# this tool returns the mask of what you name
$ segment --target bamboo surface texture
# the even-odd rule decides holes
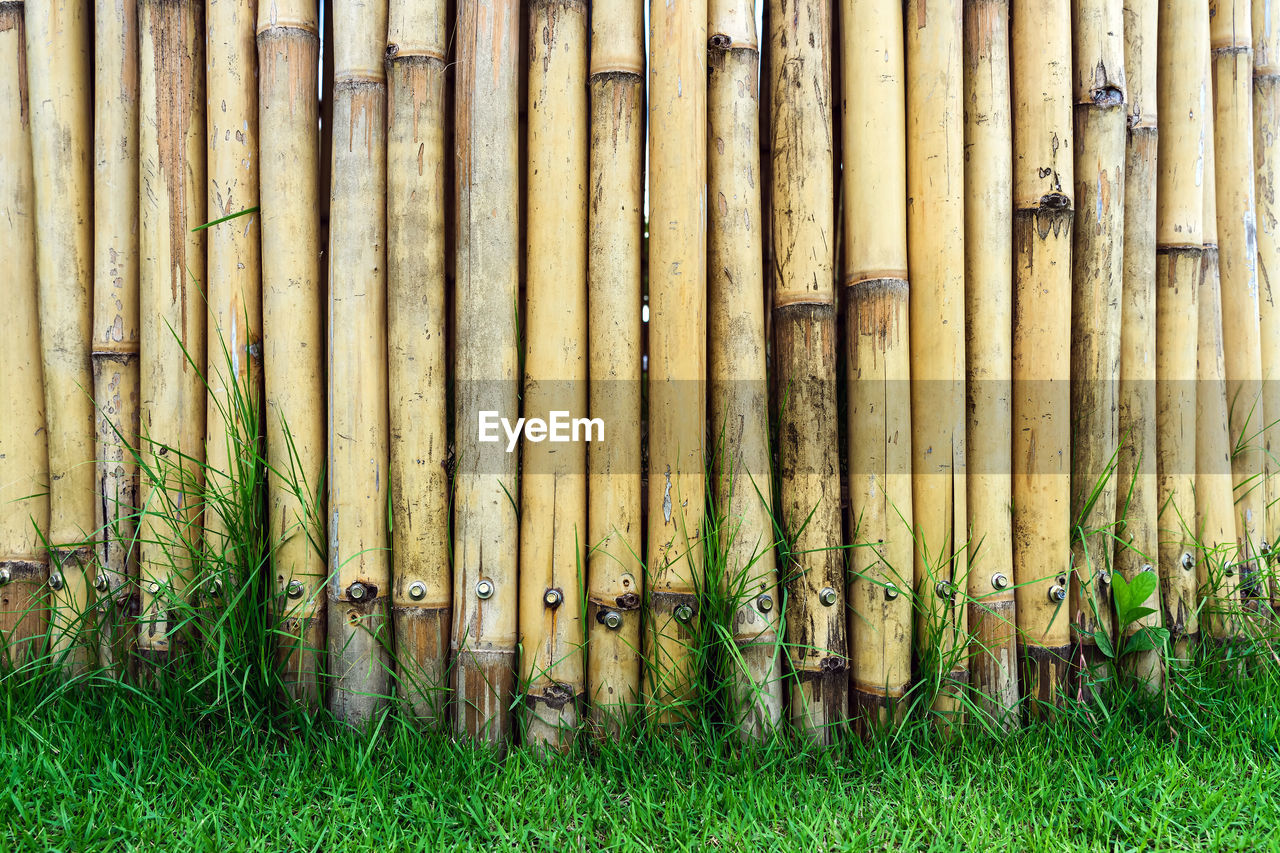
[[[1271,14],[1270,0],[1255,0],[1252,10],[1253,70],[1253,150],[1255,178],[1257,277],[1260,324],[1260,357],[1262,369],[1263,413],[1273,412],[1261,420],[1262,434],[1265,509],[1262,538],[1270,554],[1270,570],[1274,572],[1277,541],[1280,536],[1280,465],[1280,383],[1280,293],[1273,291],[1270,275],[1280,273],[1280,210],[1275,194],[1280,185],[1280,151],[1276,148],[1280,140],[1280,16]],[[1274,606],[1280,603],[1280,586],[1272,583],[1271,598]]]

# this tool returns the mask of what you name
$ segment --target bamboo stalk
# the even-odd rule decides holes
[[[1187,658],[1188,639],[1198,631],[1193,533],[1195,507],[1192,486],[1195,469],[1195,393],[1198,317],[1197,289],[1202,271],[1203,239],[1203,188],[1205,132],[1203,109],[1209,102],[1203,57],[1208,50],[1206,9],[1186,0],[1162,0],[1159,33],[1158,111],[1162,119],[1158,155],[1156,350],[1159,502],[1161,509],[1159,559],[1165,624],[1172,634],[1175,658]]]
[[[1128,126],[1126,142],[1123,285],[1121,312],[1121,345],[1118,420],[1120,444],[1115,475],[1119,492],[1116,520],[1116,570],[1130,583],[1140,571],[1155,571],[1158,551],[1157,455],[1155,346],[1156,342],[1155,273],[1157,115],[1156,110],[1156,62],[1158,0],[1125,0],[1124,25]],[[1163,681],[1163,654],[1158,649],[1130,654],[1127,664],[1150,692],[1158,691]],[[1127,635],[1161,624],[1158,589],[1145,604],[1156,612],[1125,629]]]
[[[0,668],[42,656],[48,618],[45,586],[48,575],[48,555],[38,535],[49,525],[48,470],[37,295],[35,206],[28,101],[24,3],[4,2],[0,4],[0,244],[6,247],[7,272],[0,280],[0,296],[8,313],[10,336],[0,351],[0,399],[14,402],[0,421]]]
[[[385,248],[386,244],[386,79],[383,65],[388,3],[339,0],[335,5],[334,133],[331,206],[329,336],[329,560],[328,643],[331,683],[328,706],[339,718],[360,726],[377,714],[389,692],[390,666],[386,651],[391,575],[387,513],[388,427]]]
[[[911,677],[912,600],[914,557],[912,530],[910,380],[907,253],[906,116],[902,20],[898,4],[882,0],[848,0],[842,18],[844,109],[842,131],[845,163],[858,165],[844,169],[844,287],[846,292],[845,343],[847,360],[848,458],[851,528],[858,536],[850,556],[853,571],[847,591],[849,643],[852,649],[851,700],[856,715],[873,720],[900,719],[905,708],[896,704],[904,696]]]
[[[1071,144],[1070,9],[1067,0],[1039,0],[1012,7],[1011,30],[1014,180],[1013,485],[1014,570],[1024,694],[1034,698],[1033,713],[1060,702],[1066,681],[1069,648],[1070,412],[1070,313],[1064,310],[1070,299],[1074,174]]]
[[[772,517],[772,479],[768,416],[759,147],[759,48],[754,19],[754,3],[737,0],[714,0],[709,4],[708,169],[709,224],[708,247],[710,408],[714,463],[713,490],[725,575],[714,580],[735,600],[734,641],[738,651],[733,670],[736,723],[744,740],[762,740],[779,725],[783,715],[779,622],[781,608]]]
[[[906,19],[907,175],[909,268],[913,276],[910,311],[913,521],[915,525],[915,580],[920,601],[919,635],[924,642],[926,661],[937,673],[940,687],[933,708],[947,720],[961,716],[956,695],[969,680],[964,593],[967,587],[967,517],[964,377],[965,373],[964,319],[963,36],[961,0],[933,8],[908,3]]]
[[[134,455],[139,429],[139,366],[138,139],[139,101],[137,4],[98,0],[95,7],[94,214],[94,269],[92,355],[96,417],[97,493],[95,523],[98,538],[96,586],[103,609],[99,622],[99,663],[123,675],[129,672],[137,611],[138,553],[133,541],[137,530],[138,468]]]
[[[974,0],[965,7],[965,242],[967,397],[966,439],[969,470],[966,481],[970,524],[970,564],[967,582],[969,627],[972,633],[971,680],[979,704],[992,722],[1007,728],[1017,726],[1018,680],[1016,618],[1013,567],[1011,451],[1013,290],[1012,145],[1008,0]]]
[[[1268,574],[1275,572],[1275,555],[1280,535],[1280,366],[1280,306],[1269,275],[1280,271],[1280,208],[1276,202],[1276,193],[1280,186],[1278,170],[1280,133],[1280,15],[1271,14],[1270,0],[1256,0],[1252,12],[1254,57],[1253,80],[1253,140],[1257,237],[1257,277],[1259,289],[1260,328],[1260,353],[1262,370],[1263,412],[1266,416],[1262,422],[1265,478],[1263,540],[1272,556]],[[1280,585],[1272,583],[1271,596],[1273,608],[1280,607]]]
[[[454,605],[451,644],[454,654],[455,722],[460,732],[501,745],[510,736],[517,622],[517,455],[506,452],[505,444],[478,442],[479,412],[488,410],[514,420],[520,410],[517,397],[519,250],[518,46],[521,41],[518,4],[511,0],[460,0],[457,39],[456,114],[457,211],[455,329],[455,443],[458,465],[455,483],[454,550]]]
[[[648,578],[649,619],[643,652],[650,668],[644,690],[646,703],[662,722],[680,720],[694,688],[694,649],[698,611],[696,592],[704,575],[701,538],[705,499],[704,464],[706,352],[706,70],[707,0],[675,0],[650,9],[649,161],[650,167],[649,364]]]
[[[642,369],[641,315],[644,214],[644,54],[643,5],[637,0],[597,0],[593,8],[590,61],[591,123],[589,218],[589,325],[590,403],[592,416],[602,418],[608,428],[605,442],[593,442],[588,449],[588,521],[587,688],[593,721],[602,732],[618,733],[622,718],[637,706],[640,696],[643,497],[641,485]]]
[[[777,278],[773,322],[776,352],[781,518],[788,540],[790,561],[783,573],[787,583],[786,644],[793,679],[790,700],[790,721],[805,736],[818,742],[832,742],[848,713],[848,669],[839,474],[834,273],[834,169],[832,147],[830,58],[832,37],[829,5],[821,0],[802,0],[794,5],[773,4],[770,11],[772,159],[772,224]]]
[[[324,584],[327,575],[322,501],[326,446],[325,442],[323,281],[321,267],[318,102],[319,25],[317,0],[260,2],[258,28],[262,293],[269,515],[274,585],[280,602],[281,658],[292,697],[309,708],[319,706],[326,636]]]

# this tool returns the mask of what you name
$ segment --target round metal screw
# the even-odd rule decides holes
[[[1111,576],[1109,572],[1104,571],[1100,571],[1097,576],[1099,582],[1104,585],[1109,585],[1111,582]]]
[[[1184,552],[1181,558],[1181,564],[1183,569],[1189,571],[1195,567],[1195,560],[1191,553],[1188,552]]]
[[[995,573],[991,579],[991,584],[994,589],[999,590],[1005,590],[1008,586],[1008,577],[1002,573]]]
[[[1058,585],[1054,585],[1049,590],[1049,599],[1054,602],[1061,602],[1066,599],[1067,593],[1065,587]]]
[[[545,591],[543,597],[544,605],[550,609],[555,609],[559,607],[563,600],[563,595],[561,591],[553,588]]]
[[[0,584],[6,584],[10,582],[11,578],[11,574],[10,569],[6,568],[0,568]]]
[[[1154,571],[1154,567],[1149,563],[1144,563],[1140,569],[1141,572],[1150,572]]]
[[[756,609],[762,613],[766,613],[772,610],[773,606],[773,601],[771,596],[767,594],[762,594],[756,598]]]
[[[682,623],[689,623],[693,617],[693,609],[689,605],[685,604],[677,607],[673,614],[676,620]]]
[[[207,589],[207,594],[211,596],[217,596],[221,594],[223,589],[223,585],[220,578],[213,578],[208,582]]]
[[[99,574],[95,576],[94,585],[95,589],[100,592],[104,592],[108,589],[109,583],[105,574]]]
[[[1235,564],[1227,563],[1224,566],[1224,571],[1225,575],[1229,577],[1235,575]]]
[[[156,582],[151,582],[147,588],[148,593],[152,595],[157,595],[160,591],[160,584]]]
[[[935,588],[935,592],[939,599],[954,601],[955,593],[952,583],[949,581],[939,581]]]
[[[832,587],[825,587],[819,591],[819,601],[824,606],[833,606],[837,599],[837,593]]]
[[[606,612],[603,616],[603,624],[610,629],[617,629],[622,625],[623,619],[621,612],[611,610]]]
[[[286,589],[287,595],[290,599],[296,599],[301,598],[305,590],[304,586],[301,581],[294,579],[289,582]]]
[[[61,574],[57,572],[54,572],[50,574],[48,582],[50,588],[56,592],[64,588],[64,580]]]
[[[367,592],[365,585],[358,581],[351,584],[348,588],[348,596],[353,601],[361,601],[365,599]]]
[[[409,585],[408,593],[411,599],[415,601],[420,601],[426,596],[426,585],[421,581],[416,581]]]
[[[884,587],[884,597],[886,601],[892,601],[897,599],[900,593],[897,587],[891,583],[886,583]]]
[[[480,580],[476,586],[476,593],[477,597],[483,600],[489,599],[494,594],[494,586],[491,580]]]

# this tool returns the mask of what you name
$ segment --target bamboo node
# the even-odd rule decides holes
[[[1124,93],[1120,88],[1112,85],[1103,86],[1095,88],[1091,93],[1091,98],[1094,105],[1101,107],[1123,106],[1124,100]]]

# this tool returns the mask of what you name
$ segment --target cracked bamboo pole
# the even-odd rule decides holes
[[[744,740],[763,740],[782,721],[783,707],[779,637],[781,608],[772,517],[772,478],[769,439],[759,146],[759,49],[752,2],[741,0],[710,0],[709,15],[708,280],[710,399],[711,433],[715,467],[713,493],[725,566],[725,577],[712,579],[735,600],[733,673],[736,722]]]
[[[906,118],[903,33],[900,6],[891,0],[846,0],[842,17],[843,91],[842,137],[845,163],[858,165],[844,169],[844,270],[848,425],[847,444],[850,498],[850,531],[856,531],[848,589],[848,641],[852,651],[850,678],[852,711],[868,723],[901,719],[905,708],[899,705],[911,679],[912,593],[914,586],[914,542],[912,534],[909,296],[907,261]]]
[[[1128,101],[1124,205],[1124,265],[1122,293],[1118,412],[1119,449],[1116,472],[1118,495],[1116,521],[1116,570],[1130,583],[1140,571],[1155,571],[1158,549],[1158,518],[1156,469],[1155,304],[1156,159],[1158,136],[1156,105],[1156,57],[1158,0],[1126,0],[1124,11],[1125,64]],[[1131,654],[1126,664],[1153,694],[1162,686],[1164,658],[1159,649]],[[1128,635],[1161,624],[1159,591],[1154,591],[1145,605],[1156,611],[1125,630]]]
[[[649,620],[644,633],[644,654],[649,666],[644,689],[647,704],[662,723],[686,718],[695,687],[693,643],[699,618],[697,594],[703,578],[702,530],[705,499],[704,464],[706,352],[706,62],[707,0],[675,0],[668,4],[651,7],[649,111],[650,164],[649,373],[648,577]]]
[[[320,706],[326,634],[325,616],[326,540],[324,533],[325,403],[324,380],[324,286],[321,267],[318,68],[320,44],[317,0],[278,0],[260,3],[258,29],[262,293],[265,401],[264,416],[267,440],[269,537],[281,632],[280,654],[291,696],[309,709]]]
[[[91,357],[93,265],[92,148],[92,14],[83,4],[61,0],[29,0],[25,8],[29,118],[34,184],[39,321],[49,464],[49,526],[45,532],[50,550],[51,653],[64,657],[64,664],[72,674],[86,666],[93,653],[87,640],[91,620],[92,543],[95,518],[95,426]]]
[[[98,538],[96,588],[102,597],[98,647],[99,663],[124,676],[131,669],[137,607],[138,555],[134,540],[137,528],[138,468],[134,455],[139,429],[139,354],[138,137],[139,101],[137,4],[98,0],[95,7],[94,218],[94,272],[92,350],[96,428],[97,491],[95,524]]]
[[[592,442],[588,449],[587,622],[588,649],[587,696],[593,723],[599,732],[618,734],[623,719],[637,708],[640,696],[643,498],[641,485],[642,369],[641,313],[644,216],[644,77],[645,71],[643,5],[639,0],[597,0],[593,7],[590,60],[591,128],[589,215],[589,359],[591,416],[603,418],[608,430],[605,442]]]
[[[1013,481],[1014,568],[1024,694],[1034,698],[1033,713],[1060,702],[1065,691],[1069,650],[1070,482],[1070,319],[1071,279],[1073,163],[1070,55],[1070,9],[1068,0],[1037,0],[1013,6],[1011,24],[1014,182]]]
[[[214,567],[227,561],[230,577],[205,579],[208,583],[238,586],[252,570],[242,539],[252,521],[239,501],[261,450],[262,324],[260,244],[260,216],[253,212],[209,228],[206,236],[208,328],[206,367],[208,397],[206,423],[206,496],[204,548],[215,556]],[[256,34],[257,0],[215,0],[206,5],[206,48],[207,218],[212,221],[259,206],[258,97]]]
[[[1156,345],[1158,461],[1160,524],[1159,568],[1165,625],[1171,632],[1175,658],[1187,659],[1189,637],[1198,631],[1193,533],[1195,504],[1192,485],[1196,468],[1195,390],[1198,325],[1197,292],[1202,270],[1203,240],[1203,187],[1206,108],[1210,105],[1203,58],[1209,49],[1205,7],[1188,0],[1161,0],[1158,48],[1158,110],[1161,120],[1158,154]]]
[[[328,663],[332,681],[329,694],[329,709],[340,719],[356,725],[366,724],[382,708],[390,688],[388,602],[391,597],[391,559],[387,526],[389,448],[386,328],[386,81],[384,61],[387,15],[387,1],[338,0],[335,4],[334,134],[331,200],[328,393],[329,495]]]
[[[387,59],[388,79],[387,302],[390,421],[390,478],[393,556],[391,594],[399,694],[407,698],[411,713],[425,723],[444,720],[452,581],[449,552],[450,496],[447,419],[447,248],[444,213],[452,198],[446,184],[448,20],[445,0],[393,0],[389,9]]]
[[[772,4],[769,23],[771,45],[772,221],[777,276],[773,324],[778,397],[780,494],[779,517],[789,539],[790,563],[781,571],[787,583],[786,646],[791,669],[790,720],[802,735],[818,742],[832,742],[847,716],[849,681],[839,466],[834,275],[834,177],[830,65],[832,34],[829,4],[821,0],[801,0],[793,5]]]
[[[1008,0],[973,0],[965,5],[965,240],[967,399],[966,441],[969,469],[966,481],[971,533],[968,584],[968,623],[973,635],[970,663],[977,703],[992,723],[1005,728],[1016,727],[1019,702],[1015,597],[1013,569],[1011,450],[1013,289],[1012,146]]]
[[[962,0],[927,8],[923,2],[908,3],[905,23],[906,41],[908,264],[912,278],[910,313],[913,520],[915,527],[915,583],[919,598],[918,633],[939,689],[932,706],[944,723],[960,720],[962,706],[957,696],[968,681],[966,610],[969,532],[966,494],[964,297],[963,58]]]
[[[42,655],[48,617],[45,585],[48,574],[48,555],[38,535],[49,528],[48,469],[39,329],[36,263],[36,221],[28,106],[24,3],[3,1],[0,5],[0,244],[6,247],[7,272],[0,280],[0,297],[7,310],[12,334],[0,350],[0,398],[14,403],[0,420],[0,667],[19,664]]]
[[[454,590],[451,646],[454,654],[455,724],[461,733],[502,746],[510,737],[517,621],[517,454],[506,452],[505,444],[478,442],[479,413],[488,409],[512,420],[519,415],[517,334],[520,236],[518,119],[520,21],[519,4],[511,0],[460,0],[457,31],[456,114],[457,213],[455,327],[455,443],[457,463],[454,511]]]
[[[1123,281],[1124,191],[1127,116],[1123,29],[1123,0],[1073,0],[1074,133],[1075,219],[1073,226],[1071,360],[1071,557],[1073,569],[1070,604],[1072,639],[1076,651],[1073,667],[1079,693],[1089,695],[1092,683],[1107,674],[1096,638],[1099,633],[1114,639],[1110,579],[1115,557],[1114,534],[1118,489],[1113,466],[1118,446],[1118,389]]]
[[[529,416],[550,420],[552,411],[566,413],[570,420],[587,415],[587,210],[589,118],[587,94],[588,12],[586,0],[534,0],[530,7],[528,73],[528,267],[524,401]],[[573,745],[585,690],[585,635],[581,607],[587,513],[585,441],[551,444],[553,436],[527,431],[524,438],[520,551],[520,595],[521,677],[526,689],[526,742],[565,751]]]

